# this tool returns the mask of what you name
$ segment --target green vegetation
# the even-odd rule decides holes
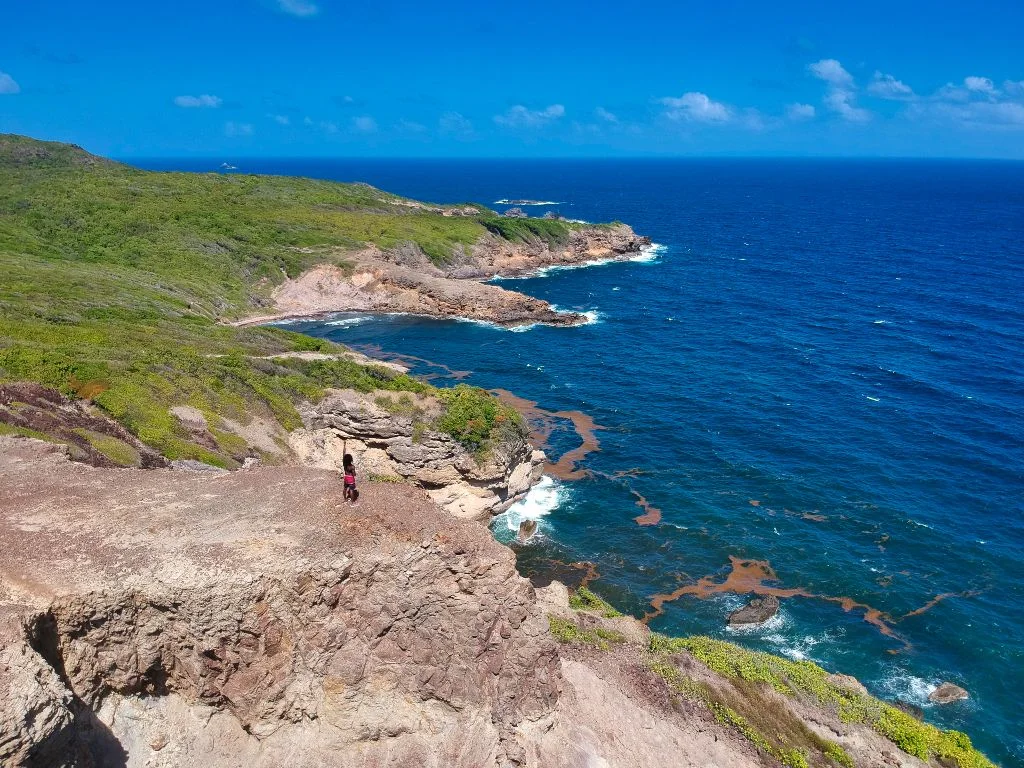
[[[608,650],[611,643],[620,643],[625,642],[625,638],[621,633],[601,627],[597,627],[586,629],[582,628],[574,621],[555,616],[549,616],[549,626],[553,636],[561,643],[573,643],[590,645],[603,650]]]
[[[812,698],[821,706],[833,709],[843,721],[868,724],[907,753],[925,760],[937,758],[964,768],[994,768],[994,764],[974,748],[968,736],[955,730],[943,731],[872,697],[830,681],[826,670],[809,661],[791,661],[707,637],[671,638],[654,634],[649,648],[656,660],[651,667],[678,690],[715,708],[731,706],[751,721],[775,710],[776,717],[765,723],[757,733],[773,735],[772,750],[764,749],[788,765],[799,765],[780,756],[798,748],[804,756],[811,746],[838,765],[848,766],[853,764],[837,744],[815,742],[816,736],[801,733],[802,724],[791,722],[788,737],[785,720],[794,719],[778,713],[765,698],[775,693],[798,699]],[[743,695],[728,702],[731,694],[708,687],[696,688],[663,659],[684,650],[730,681]],[[751,738],[762,749],[761,743]]]
[[[368,243],[387,248],[411,241],[438,263],[495,229],[490,211],[476,216],[444,216],[368,186],[284,177],[146,172],[94,157],[75,147],[0,135],[0,381],[32,381],[51,386],[72,397],[88,398],[149,445],[170,458],[191,458],[226,467],[236,466],[247,450],[223,425],[222,418],[247,425],[253,417],[273,419],[289,430],[301,424],[295,404],[319,399],[327,387],[351,387],[364,393],[380,389],[419,394],[434,392],[432,387],[386,368],[340,360],[310,361],[270,356],[296,351],[343,352],[340,346],[272,327],[233,328],[219,321],[260,313],[273,286],[319,262],[348,267],[347,253]],[[520,432],[521,420],[478,389],[442,394],[447,410],[440,427],[477,453]],[[200,443],[168,410],[176,404],[198,408],[216,431],[216,450]],[[514,237],[567,238],[573,224],[546,221],[537,232],[509,230]],[[124,452],[106,443],[98,449],[120,462]]]
[[[510,407],[500,402],[483,389],[460,384],[453,388],[436,391],[445,407],[445,412],[437,423],[437,428],[458,440],[469,449],[481,452],[494,442],[508,443],[512,440],[525,440],[529,430],[519,413]]]
[[[569,600],[570,607],[579,611],[587,611],[596,613],[605,618],[614,618],[624,615],[586,587],[582,586],[570,595]]]
[[[135,466],[140,461],[139,453],[132,446],[117,438],[86,429],[74,430],[87,440],[92,447],[120,466]]]

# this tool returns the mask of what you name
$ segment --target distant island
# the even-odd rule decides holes
[[[524,206],[535,206],[558,205],[565,204],[557,201],[548,201],[525,199],[501,199],[494,202],[499,205]]]

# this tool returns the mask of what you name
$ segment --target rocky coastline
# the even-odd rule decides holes
[[[388,250],[372,247],[342,254],[322,254],[324,262],[274,288],[270,296],[270,312],[228,321],[236,327],[297,318],[313,318],[341,312],[367,312],[377,314],[408,314],[430,317],[470,319],[508,327],[539,323],[562,326],[580,325],[589,321],[582,313],[557,311],[547,302],[485,282],[495,277],[519,277],[549,267],[577,266],[595,262],[635,258],[651,245],[650,238],[636,235],[627,224],[586,226],[572,231],[567,242],[558,246],[536,238],[515,243],[489,234],[467,248],[460,246],[444,265],[435,265],[419,247],[410,243]],[[328,263],[333,259],[345,264]]]
[[[341,503],[338,473],[310,467],[256,467],[229,473],[100,468],[69,462],[66,449],[31,439],[0,437],[0,764],[16,766],[122,766],[160,768],[307,766],[461,768],[570,766],[776,768],[781,765],[981,766],[962,734],[937,743],[950,760],[907,754],[883,730],[840,713],[849,711],[898,720],[901,728],[931,728],[867,695],[855,681],[702,638],[664,639],[584,590],[572,596],[557,582],[538,590],[516,572],[514,555],[478,523],[443,512],[424,490],[405,484],[375,482],[359,509]],[[732,671],[751,669],[774,685],[754,685]]]

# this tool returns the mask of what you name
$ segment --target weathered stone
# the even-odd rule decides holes
[[[773,617],[779,609],[779,599],[773,595],[752,598],[747,605],[730,613],[728,617],[728,625],[735,626],[762,623]]]
[[[965,689],[950,682],[944,682],[928,695],[929,700],[938,704],[948,704],[957,701],[969,698],[969,693]]]
[[[374,475],[403,478],[426,488],[432,499],[458,518],[484,520],[522,498],[540,478],[547,457],[524,440],[492,451],[488,460],[481,462],[450,436],[423,427],[440,414],[440,404],[433,398],[418,396],[410,414],[393,414],[369,396],[350,390],[333,390],[319,403],[301,410],[305,427],[290,434],[288,443],[302,464],[340,471],[344,454],[351,453],[362,478]]]

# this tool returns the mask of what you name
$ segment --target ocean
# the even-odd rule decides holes
[[[288,326],[371,352],[415,357],[413,370],[444,386],[451,370],[469,371],[468,383],[511,391],[548,411],[580,411],[595,419],[599,448],[581,462],[590,475],[573,481],[548,479],[524,502],[494,521],[495,536],[510,542],[518,518],[539,519],[539,537],[517,551],[524,574],[587,577],[592,590],[666,634],[708,634],[857,676],[876,695],[921,706],[929,722],[966,731],[998,764],[1024,766],[1019,697],[1024,688],[1024,207],[1024,163],[950,161],[743,159],[601,160],[259,160],[232,161],[242,171],[364,181],[392,192],[435,202],[480,202],[503,211],[497,200],[527,198],[550,202],[526,210],[592,221],[622,220],[660,245],[647,260],[557,271],[502,284],[567,308],[593,313],[589,326],[512,331],[466,322],[354,315]],[[743,583],[789,590],[776,617],[758,629],[729,630],[724,618],[748,598],[714,589],[731,572]],[[970,700],[942,707],[928,704],[927,692],[946,679],[970,690]],[[560,419],[550,439],[549,453],[556,456],[580,443],[568,420]],[[215,170],[219,160],[135,161],[152,169]]]

